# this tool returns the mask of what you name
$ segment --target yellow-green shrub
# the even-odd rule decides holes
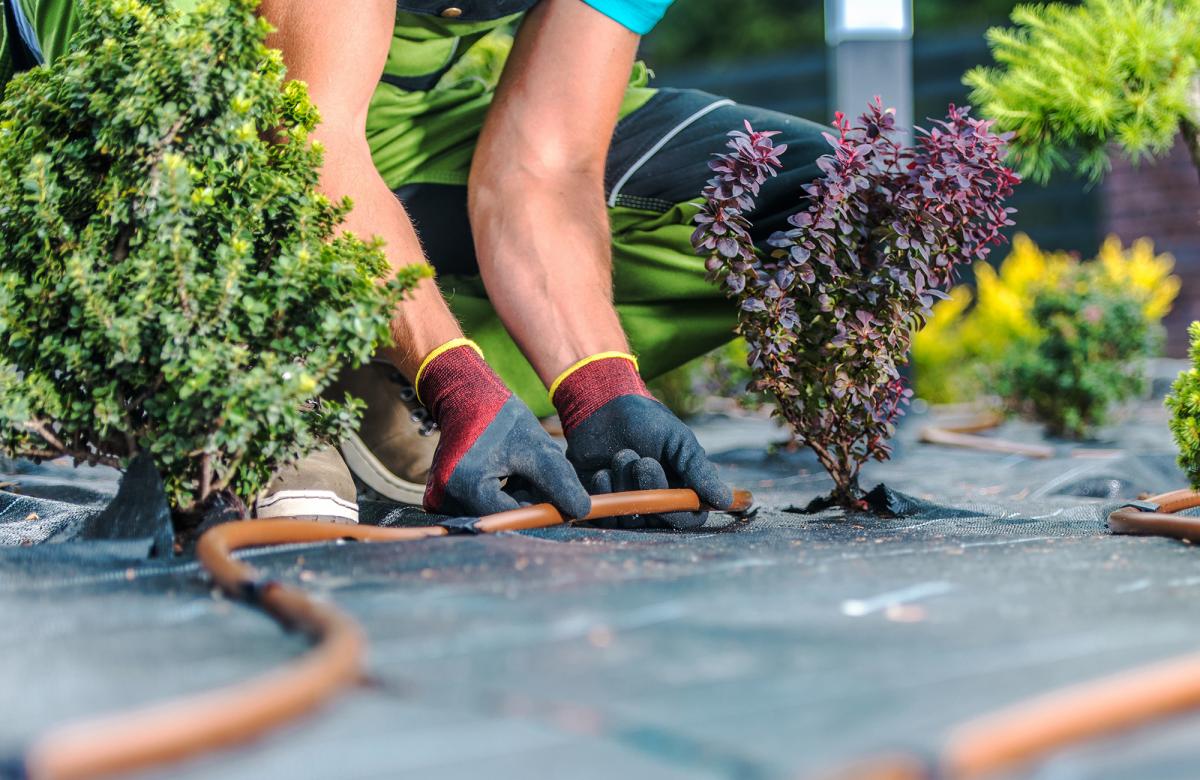
[[[917,395],[934,404],[969,401],[991,393],[998,368],[1013,350],[1034,348],[1043,334],[1033,315],[1033,304],[1039,293],[1062,285],[1093,286],[1101,292],[1133,294],[1140,302],[1149,323],[1156,326],[1168,312],[1179,291],[1180,280],[1171,274],[1175,262],[1169,254],[1156,254],[1150,239],[1139,239],[1126,249],[1115,235],[1106,238],[1096,259],[1094,273],[1081,273],[1083,265],[1071,253],[1042,251],[1026,234],[1016,234],[1011,251],[997,270],[982,262],[975,265],[975,289],[963,284],[950,291],[950,298],[936,304],[930,322],[914,337],[913,348]]]

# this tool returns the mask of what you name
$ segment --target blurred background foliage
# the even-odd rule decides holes
[[[996,268],[983,262],[974,268],[974,283],[953,287],[949,298],[935,305],[930,323],[914,338],[913,355],[918,396],[932,403],[956,403],[1004,393],[999,387],[1018,356],[1032,352],[1045,337],[1044,324],[1035,313],[1035,303],[1044,293],[1066,291],[1081,298],[1093,295],[1130,300],[1151,334],[1158,333],[1180,290],[1180,279],[1173,275],[1174,257],[1155,251],[1152,241],[1142,238],[1126,248],[1117,237],[1107,237],[1095,259],[1085,263],[1075,254],[1059,251],[1045,251],[1025,234],[1016,234],[1011,250]]]
[[[692,88],[828,125],[833,120],[830,57],[824,38],[825,3],[821,0],[680,0],[674,3],[661,23],[644,38],[640,54],[655,74],[654,86]],[[1009,25],[1016,0],[912,0],[914,18],[912,47],[913,115],[921,126],[928,123],[927,117],[944,117],[947,104],[969,105],[970,90],[962,81],[967,71],[994,63],[987,39],[988,28]],[[1018,226],[1044,248],[1094,256],[1107,232],[1103,187],[1092,187],[1068,171],[1059,171],[1045,183],[1020,186],[1009,204],[1017,209]]]
[[[824,47],[824,3],[820,0],[681,0],[672,6],[663,22],[643,40],[642,54],[651,66],[691,65],[699,61],[730,62]],[[917,36],[939,35],[949,31],[980,31],[990,25],[1004,23],[1016,3],[1011,0],[914,0],[914,24]]]

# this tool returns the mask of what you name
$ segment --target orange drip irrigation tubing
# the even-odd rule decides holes
[[[306,633],[315,644],[304,656],[252,680],[141,709],[59,727],[38,738],[25,753],[23,771],[30,780],[80,780],[142,770],[252,740],[319,707],[361,679],[366,646],[365,634],[355,621],[333,605],[314,599],[298,588],[262,578],[252,566],[233,557],[235,550],[267,545],[346,540],[366,542],[412,541],[449,535],[446,527],[387,528],[281,520],[255,520],[221,524],[202,535],[195,550],[199,562],[226,593],[258,605],[286,627]],[[676,489],[595,495],[587,520],[629,515],[701,510],[702,506],[693,490]],[[474,523],[475,532],[490,533],[548,527],[569,522],[551,504],[540,504],[484,517]],[[736,490],[732,512],[745,512],[754,501],[747,491]]]
[[[1200,706],[1200,653],[1193,653],[1070,687],[1022,703],[965,724],[951,733],[943,760],[946,776],[954,778],[977,778],[1022,765],[1062,747],[1141,725]],[[1183,489],[1151,498],[1136,507],[1126,507],[1110,513],[1109,526],[1113,533],[1162,536],[1200,541],[1200,519],[1171,514],[1200,505],[1200,494]]]
[[[1056,751],[1097,738],[1138,727],[1200,707],[1200,653],[1193,653],[1137,668],[1035,697],[964,723],[951,732],[934,763],[908,754],[882,756],[836,771],[831,777],[859,780],[971,780],[1016,770]],[[1184,517],[1172,513],[1200,506],[1200,493],[1182,490],[1153,497],[1110,513],[1109,526],[1114,533],[1173,537],[1181,540],[1200,541],[1200,517]]]
[[[392,542],[417,540],[449,535],[445,527],[389,528],[265,520],[222,524],[203,535],[197,545],[197,557],[222,590],[262,607],[285,626],[305,632],[315,641],[311,651],[288,665],[247,682],[139,710],[59,728],[39,738],[25,755],[25,771],[32,780],[76,780],[144,769],[251,740],[317,708],[361,678],[366,642],[361,628],[338,609],[286,584],[261,580],[254,568],[232,556],[237,549],[274,544],[344,540]],[[1062,689],[966,722],[952,731],[936,760],[905,754],[882,756],[843,769],[832,776],[857,780],[972,780],[1019,768],[1066,747],[1200,707],[1200,652]],[[1114,533],[1166,536],[1200,542],[1200,519],[1173,514],[1200,505],[1200,494],[1184,490],[1161,495],[1111,513],[1108,524]],[[625,515],[702,509],[692,490],[664,490],[595,496],[589,520]],[[568,522],[552,507],[544,503],[482,518],[473,525],[476,532],[491,533],[547,527]],[[749,492],[736,491],[734,511],[746,511],[753,502]]]

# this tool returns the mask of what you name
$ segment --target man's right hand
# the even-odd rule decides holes
[[[484,360],[477,346],[465,339],[456,339],[437,348],[424,360],[414,382],[420,398],[442,430],[424,497],[425,509],[438,513],[480,516],[517,508],[518,500],[502,489],[506,480],[521,481],[524,492],[531,492],[535,499],[551,502],[568,518],[584,518],[590,511],[592,501],[560,448],[550,438],[531,411],[503,383]]]

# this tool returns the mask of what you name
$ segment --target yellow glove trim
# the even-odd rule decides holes
[[[482,349],[473,341],[467,338],[461,337],[451,340],[437,347],[426,356],[421,363],[414,379],[413,385],[419,402],[423,402],[420,397],[420,381],[428,366],[437,358],[449,351],[458,347],[467,346],[474,350],[482,358],[484,357]]]
[[[609,351],[600,353],[581,359],[570,366],[559,375],[552,383],[549,390],[549,399],[553,405],[555,393],[562,383],[572,374],[578,370],[590,364],[604,359],[617,358],[628,360],[633,364],[635,371],[639,370],[638,360],[633,354],[615,351]]]

